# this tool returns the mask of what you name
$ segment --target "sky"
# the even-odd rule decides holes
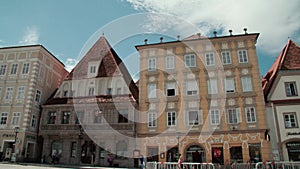
[[[228,30],[232,29],[234,34],[242,34],[244,28],[248,28],[248,33],[260,33],[257,43],[257,51],[259,62],[261,75],[265,74],[289,39],[300,45],[300,0],[294,0],[220,0],[108,0],[14,0],[1,0],[0,5],[0,47],[41,44],[65,64],[67,69],[71,70],[84,54],[103,33],[108,41],[118,54],[124,61],[127,67],[134,78],[138,78],[138,55],[134,46],[143,44],[145,38],[149,39],[148,43],[159,43],[159,36],[165,36],[164,41],[173,40],[179,35],[183,38],[199,32],[203,35],[212,36],[212,31],[217,31],[219,36],[228,35]]]

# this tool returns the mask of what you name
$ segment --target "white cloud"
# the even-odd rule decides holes
[[[26,45],[28,45],[37,44],[39,39],[39,35],[38,28],[35,26],[30,26],[25,28],[27,29],[24,32],[24,36],[23,34],[22,40],[19,41],[19,44]]]
[[[78,62],[78,60],[71,58],[67,58],[66,63],[65,61],[65,66],[66,70],[70,71],[69,72],[75,67]]]
[[[288,37],[295,38],[292,40],[298,40],[300,35],[295,33],[300,31],[300,4],[298,0],[288,0],[290,1],[282,0],[251,0],[253,1],[245,0],[188,0],[137,0],[127,0],[127,2],[131,3],[134,9],[141,11],[165,13],[179,17],[186,21],[196,25],[200,29],[202,34],[206,34],[210,33],[214,30],[219,30],[220,34],[221,34],[220,30],[223,30],[222,34],[224,35],[228,34],[228,30],[232,29],[234,34],[238,34],[243,33],[243,28],[247,27],[249,33],[260,32],[260,37],[258,43],[259,47],[265,51],[269,52],[270,54],[279,52],[287,41]],[[158,30],[161,30],[160,26],[169,24],[174,25],[174,22],[167,20],[163,20],[160,18],[152,18],[153,23],[148,25],[157,26]]]

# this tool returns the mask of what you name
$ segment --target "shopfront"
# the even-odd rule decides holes
[[[290,143],[286,143],[286,147],[288,152],[289,161],[300,161],[300,142],[288,142]]]

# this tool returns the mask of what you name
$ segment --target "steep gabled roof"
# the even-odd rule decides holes
[[[96,76],[91,78],[104,77],[109,77],[122,76],[128,86],[131,93],[136,100],[138,100],[138,89],[131,77],[125,65],[117,54],[114,50],[110,45],[104,36],[101,36],[96,42],[89,50],[75,67],[64,80],[73,80],[77,79],[77,80],[90,78],[88,75],[89,67],[89,63],[91,62],[98,63],[98,69],[96,73]]]
[[[286,45],[281,52],[271,67],[265,75],[262,80],[262,84],[265,100],[274,82],[276,77],[279,70],[294,70],[299,69],[300,71],[300,47],[291,40],[289,39]]]
[[[88,63],[91,62],[96,61],[94,62],[101,61],[99,66],[98,67],[98,73],[96,77],[110,77],[118,75],[122,75],[118,65],[123,62],[121,60],[114,50],[113,50],[104,36],[101,36],[91,48],[84,56],[81,60],[70,73],[67,77],[66,79],[70,80],[73,79],[79,79],[88,78]]]

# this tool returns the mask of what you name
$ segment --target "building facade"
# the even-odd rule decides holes
[[[87,164],[91,165],[106,166],[110,165],[108,161],[110,155],[113,159],[112,166],[133,167],[134,163],[133,156],[133,151],[135,144],[134,140],[135,134],[135,114],[137,106],[138,94],[138,89],[131,78],[125,66],[120,58],[110,46],[105,37],[102,35],[70,73],[63,81],[62,84],[50,99],[44,104],[41,119],[39,135],[43,137],[44,141],[43,146],[43,156],[46,163],[56,163],[82,165]]]
[[[289,39],[286,45],[262,80],[263,90],[264,93],[270,127],[271,139],[273,151],[274,160],[295,161],[300,161],[300,132],[299,128],[300,118],[300,98],[299,94],[300,86],[300,47],[295,43]]]
[[[16,153],[17,161],[34,161],[38,160],[41,152],[41,146],[39,137],[37,135],[38,131],[41,106],[61,83],[67,74],[67,72],[64,68],[64,64],[61,62],[45,48],[40,45],[34,45],[30,46],[21,46],[0,48],[0,147],[1,157],[6,160],[10,160],[12,153]],[[18,129],[18,131],[14,131],[14,129]]]
[[[248,34],[245,29],[245,34],[235,35],[224,36],[218,37],[215,32],[213,37],[204,37],[199,34],[193,35],[182,40],[164,42],[162,37],[160,43],[150,44],[145,39],[145,44],[136,46],[140,54],[139,106],[140,110],[137,126],[138,146],[141,155],[146,156],[148,161],[176,161],[179,153],[184,156],[185,161],[210,162],[222,164],[232,162],[264,161],[272,159],[272,154],[270,150],[270,143],[264,138],[268,133],[268,128],[260,79],[260,74],[255,46],[259,34],[255,33]],[[196,150],[201,158],[195,158]]]

